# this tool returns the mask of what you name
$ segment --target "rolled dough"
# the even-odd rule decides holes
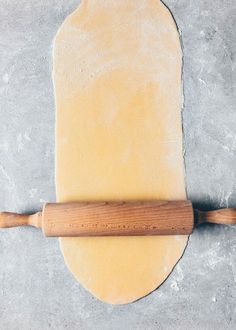
[[[66,19],[56,36],[54,46],[54,67],[53,74],[56,104],[56,178],[57,200],[61,202],[80,200],[148,200],[152,199],[175,200],[186,198],[185,189],[182,150],[181,101],[182,94],[181,79],[182,54],[176,25],[168,9],[159,0],[84,0],[77,10]],[[103,301],[114,304],[124,304],[135,300],[149,293],[160,285],[170,273],[183,252],[187,242],[187,236],[165,236],[161,237],[113,237],[91,238],[61,238],[60,243],[66,264],[73,274],[90,292]]]

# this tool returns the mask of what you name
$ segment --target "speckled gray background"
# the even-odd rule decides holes
[[[136,329],[144,330],[159,329],[225,329],[236,329],[236,227],[216,226],[206,226],[196,230],[190,239],[184,256],[166,282],[157,290],[145,298],[126,306],[112,306],[99,302],[76,282],[65,266],[56,239],[44,239],[40,231],[24,228],[0,231],[0,329],[6,330],[87,329],[111,330]],[[54,176],[54,102],[51,75],[51,51],[52,39],[65,17],[79,4],[79,0],[0,0],[0,209],[20,212],[38,210],[44,201],[55,201]],[[184,82],[185,106],[184,110],[185,154],[188,196],[199,206],[209,209],[215,207],[236,206],[236,95],[235,91],[236,15],[236,0],[165,0],[173,13],[181,31],[184,51]]]

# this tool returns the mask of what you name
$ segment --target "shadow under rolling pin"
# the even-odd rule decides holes
[[[42,211],[31,215],[24,215],[7,212],[0,213],[0,228],[7,228],[21,226],[33,226],[42,229],[45,236],[50,237],[94,236],[132,236],[155,235],[187,235],[191,234],[194,228],[203,223],[225,224],[229,225],[236,224],[236,209],[222,209],[206,212],[193,209],[192,203],[188,201],[127,201],[125,202],[84,202],[62,203],[51,203],[45,204]]]

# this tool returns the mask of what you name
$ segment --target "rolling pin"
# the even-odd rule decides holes
[[[226,224],[236,224],[236,209],[222,209],[206,212],[193,209],[191,201],[128,201],[126,202],[84,202],[62,203],[51,203],[45,204],[42,211],[31,215],[24,215],[7,212],[0,213],[0,228],[7,228],[27,225],[41,228],[45,236],[50,237],[93,236],[129,236],[152,235],[187,235],[191,234],[194,228],[203,223]]]

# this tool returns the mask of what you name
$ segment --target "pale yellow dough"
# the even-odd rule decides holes
[[[56,175],[57,201],[62,202],[80,200],[103,200],[150,199],[179,200],[186,198],[185,190],[182,149],[181,104],[182,91],[181,78],[182,54],[176,25],[168,9],[159,0],[88,0],[82,2],[79,8],[65,20],[55,39],[54,50],[54,69],[53,74],[56,103]],[[146,295],[160,285],[167,277],[182,254],[187,242],[187,236],[165,236],[161,237],[115,237],[93,238],[60,238],[61,247],[67,266],[78,280],[99,299],[114,304],[128,303]]]

